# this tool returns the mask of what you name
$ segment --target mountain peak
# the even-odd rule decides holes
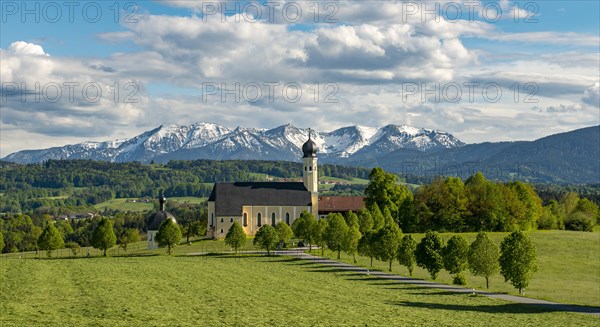
[[[239,126],[232,130],[220,125],[208,122],[198,122],[190,125],[164,124],[129,139],[103,142],[85,142],[78,144],[41,150],[20,151],[7,156],[4,160],[25,163],[33,163],[55,158],[74,159],[90,159],[122,162],[127,161],[135,161],[148,162],[152,160],[165,161],[176,159],[251,159],[274,160],[298,160],[301,153],[301,147],[308,137],[308,129],[300,129],[289,123],[270,129],[261,129]],[[378,129],[356,125],[344,127],[328,132],[314,132],[313,137],[320,149],[320,154],[326,162],[338,162],[359,154],[383,155],[401,148],[408,148],[422,151],[463,146],[462,142],[445,132],[429,134],[426,130],[403,125],[390,124]]]

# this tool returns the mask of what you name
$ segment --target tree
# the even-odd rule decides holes
[[[382,261],[389,263],[389,271],[393,270],[392,269],[392,265],[393,261],[397,259],[397,253],[398,249],[402,236],[402,232],[396,224],[392,222],[392,223],[385,226],[385,227],[378,231],[376,238],[376,248],[377,258]]]
[[[459,177],[447,177],[445,180],[439,177],[430,184],[420,187],[416,196],[419,202],[425,205],[427,210],[422,212],[421,223],[425,228],[443,231],[461,231],[465,229],[464,219],[467,213],[467,198],[464,185]]]
[[[167,247],[167,251],[168,255],[171,255],[172,249],[178,245],[182,237],[180,227],[171,219],[165,219],[160,225],[157,233],[155,237],[155,240],[159,247]]]
[[[489,277],[498,272],[499,268],[498,260],[499,258],[499,249],[497,245],[489,239],[488,235],[484,232],[480,232],[477,236],[476,240],[469,247],[468,259],[469,269],[473,275],[486,277],[486,288],[489,288]]]
[[[499,259],[501,275],[505,278],[505,281],[510,281],[513,286],[519,290],[519,294],[524,294],[525,289],[533,275],[538,270],[537,261],[537,250],[535,246],[528,236],[523,231],[516,231],[505,237],[501,244],[501,254]]]
[[[537,222],[543,212],[542,201],[537,194],[531,185],[517,181],[515,182],[508,183],[508,187],[512,188],[516,193],[519,200],[524,205],[524,214],[522,219],[516,221],[516,222],[521,230],[529,230],[537,228]]]
[[[357,214],[351,211],[348,211],[344,216],[344,218],[348,227],[352,228],[353,227],[359,227],[359,222]]]
[[[344,251],[348,254],[353,256],[354,263],[357,263],[356,254],[358,249],[358,245],[362,235],[359,229],[358,225],[354,225],[348,228],[344,240]]]
[[[113,224],[111,220],[107,218],[102,218],[93,233],[92,239],[91,243],[93,247],[98,249],[103,250],[103,256],[106,256],[107,249],[113,247],[116,243],[117,239],[113,229]]]
[[[293,236],[293,232],[289,225],[288,224],[282,221],[276,225],[276,230],[278,234],[279,238],[279,243],[285,245],[292,237]]]
[[[3,232],[1,226],[0,224],[0,252],[1,254],[4,247],[4,241]]]
[[[586,198],[583,198],[578,201],[575,207],[565,219],[565,228],[571,230],[588,231],[592,231],[593,227],[596,225],[599,212],[598,206]]]
[[[138,242],[139,240],[139,233],[138,229],[134,228],[127,228],[122,231],[118,239],[118,244],[119,242],[120,247],[127,251],[127,248],[128,244]]]
[[[79,253],[80,249],[80,245],[76,242],[71,241],[66,243],[65,242],[65,247],[71,250],[73,256],[75,256]]]
[[[397,176],[391,173],[386,172],[381,168],[374,168],[369,175],[369,183],[365,190],[365,202],[368,208],[372,208],[376,203],[380,210],[385,210],[386,207],[397,217],[410,207],[409,205],[412,200],[412,193],[404,186],[397,183]]]
[[[446,245],[442,250],[442,255],[444,263],[444,267],[449,273],[454,275],[455,283],[460,284],[464,284],[464,276],[459,276],[461,272],[465,270],[467,266],[468,260],[468,255],[469,245],[463,237],[459,235],[455,235],[450,238]]]
[[[359,241],[357,250],[360,255],[370,257],[370,266],[373,267],[373,259],[376,255],[376,244],[377,233],[373,231],[367,231]]]
[[[264,224],[259,230],[255,236],[252,244],[257,245],[261,248],[267,250],[269,257],[270,255],[270,250],[275,247],[279,240],[279,236],[275,228],[268,224]]]
[[[417,245],[415,253],[417,265],[427,270],[430,274],[432,279],[435,280],[439,272],[443,267],[443,259],[441,253],[443,247],[443,243],[441,238],[437,232],[429,231],[421,241]]]
[[[370,211],[365,208],[361,208],[358,212],[359,228],[361,233],[364,235],[368,232],[372,230],[374,225],[373,218],[370,212]]]
[[[312,214],[306,210],[304,210],[297,219],[293,222],[292,227],[294,233],[296,237],[302,239],[309,244],[309,250],[312,251],[312,243],[315,242],[315,227],[317,222]]]
[[[64,247],[64,239],[60,233],[52,223],[48,223],[39,238],[37,242],[38,246],[41,250],[47,250],[47,256],[51,258],[51,251]]]
[[[333,251],[337,251],[337,259],[340,259],[341,252],[344,248],[344,240],[347,233],[348,227],[342,215],[338,213],[334,213],[327,216],[328,225],[325,231],[325,237],[328,248]]]
[[[397,257],[400,265],[406,266],[411,277],[413,274],[414,266],[416,261],[415,257],[415,253],[417,244],[412,235],[405,235],[401,240],[398,249]]]
[[[371,206],[370,210],[373,221],[373,226],[372,230],[377,231],[381,229],[385,224],[385,219],[377,203],[375,203]]]
[[[246,242],[246,234],[241,226],[238,222],[234,222],[230,228],[225,238],[225,243],[235,250],[236,255],[238,253],[238,249],[243,247]]]
[[[186,243],[187,243],[191,242],[188,240],[192,237],[203,235],[206,233],[206,224],[201,223],[201,222],[196,220],[191,222],[185,227]]]
[[[487,180],[480,171],[466,179],[465,186],[465,192],[468,200],[467,205],[468,212],[466,218],[466,229],[472,231],[496,231],[503,230],[504,222],[504,218],[502,200],[502,194],[498,186],[494,183]]]
[[[324,250],[327,243],[326,235],[326,231],[328,227],[328,220],[326,219],[320,219],[315,225],[314,223],[313,237],[314,235],[315,244],[321,248],[321,254],[324,255]]]

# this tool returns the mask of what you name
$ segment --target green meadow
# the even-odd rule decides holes
[[[93,207],[99,210],[103,210],[106,208],[115,210],[126,211],[141,212],[146,211],[153,210],[153,203],[131,202],[127,202],[127,200],[131,200],[136,198],[116,198],[98,204]],[[167,200],[184,204],[198,205],[203,203],[207,198],[205,197],[172,197]]]
[[[475,296],[421,288],[351,272],[343,272],[311,262],[284,257],[217,255],[197,256],[168,256],[156,253],[144,256],[41,259],[22,260],[3,257],[0,267],[0,326],[193,326],[330,326],[471,325],[515,326],[528,325],[596,325],[599,318],[582,314],[562,312],[520,304],[510,303],[481,296]]]

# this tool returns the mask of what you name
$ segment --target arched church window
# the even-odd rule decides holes
[[[276,225],[276,215],[274,211],[271,216],[271,225],[274,226]]]
[[[262,216],[260,212],[257,215],[257,226],[261,227],[260,226],[262,225]]]
[[[290,225],[290,215],[291,214],[287,213],[286,212],[285,217],[286,224]]]
[[[312,171],[313,169],[312,165],[311,167],[310,165],[309,170]]]
[[[243,226],[246,227],[247,227],[248,224],[247,219],[247,213],[244,213],[243,216]]]
[[[213,227],[214,225],[214,213],[211,213],[211,223],[210,227]]]

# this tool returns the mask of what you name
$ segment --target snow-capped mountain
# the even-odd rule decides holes
[[[153,161],[164,162],[175,159],[213,159],[218,160],[231,159],[284,160],[296,161],[301,155],[301,146],[308,138],[308,130],[286,125],[270,129],[261,129],[238,127],[234,130],[212,123],[199,123],[188,126],[167,124],[129,139],[101,142],[88,142],[40,150],[26,150],[11,154],[3,160],[21,163],[35,163],[50,159],[88,159],[118,162],[134,161],[147,162]],[[343,163],[347,161],[359,161],[363,157],[383,156],[399,149],[407,149],[424,152],[460,147],[465,144],[447,132],[413,127],[404,125],[388,125],[379,129],[357,126],[344,127],[330,132],[312,131],[312,138],[319,148],[319,157],[322,162]]]

